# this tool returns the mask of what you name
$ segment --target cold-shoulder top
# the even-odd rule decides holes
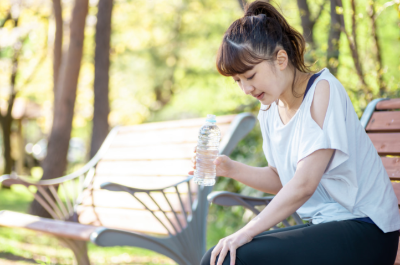
[[[335,149],[333,156],[316,190],[310,199],[296,211],[303,220],[308,220],[315,224],[326,222],[368,217],[385,233],[400,229],[400,216],[396,197],[386,171],[376,150],[361,124],[358,118],[348,95],[341,83],[325,67],[309,89],[296,113],[287,124],[283,124],[278,112],[278,107],[275,102],[266,110],[268,106],[262,105],[258,117],[263,138],[263,150],[269,165],[276,168],[283,186],[291,180],[294,176],[298,162],[319,149]],[[312,118],[310,110],[316,86],[320,80],[328,81],[330,89],[330,98],[322,129]]]

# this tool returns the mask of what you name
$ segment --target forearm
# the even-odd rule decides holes
[[[333,154],[333,149],[322,149],[314,152],[299,162],[294,176],[279,192],[261,213],[252,220],[243,228],[252,236],[254,236],[269,229],[291,215],[305,203],[314,193],[320,182],[327,166]]]
[[[247,231],[252,237],[271,228],[272,227],[288,217],[292,214],[306,202],[312,195],[309,189],[304,184],[292,179],[293,180],[286,184],[262,212],[249,222],[243,229]]]
[[[271,194],[277,194],[282,187],[282,185],[278,175],[271,167],[252,167],[236,161],[232,161],[233,165],[232,169],[227,177],[234,179],[246,185],[258,190]]]

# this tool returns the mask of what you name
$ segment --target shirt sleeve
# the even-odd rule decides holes
[[[271,166],[276,168],[274,160],[272,153],[270,142],[270,138],[268,136],[268,139],[264,140],[263,145],[263,150],[267,160],[268,164],[268,166]]]
[[[260,128],[262,133],[263,141],[263,149],[266,159],[268,163],[268,166],[276,167],[272,153],[271,147],[272,149],[271,142],[269,131],[268,120],[267,121],[268,114],[267,114],[269,110],[260,110],[258,117],[260,124]]]
[[[305,112],[303,118],[303,126],[301,126],[298,158],[298,162],[319,149],[335,149],[333,156],[325,172],[327,172],[337,167],[349,159],[348,140],[346,122],[347,104],[348,104],[346,95],[343,87],[339,87],[331,80],[326,80],[329,82],[330,94],[329,102],[322,129],[311,116],[311,106],[314,94],[313,96],[308,98],[305,108]],[[315,89],[312,91],[314,93]]]

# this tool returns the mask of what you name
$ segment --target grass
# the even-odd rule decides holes
[[[18,264],[22,265],[31,264],[60,264],[65,265],[70,264],[74,264],[74,257],[72,251],[62,246],[56,238],[31,231],[30,230],[0,227],[0,264]],[[145,249],[130,247],[109,247],[103,248],[88,242],[89,257],[93,265],[102,264],[144,264],[148,265],[165,264],[177,264],[170,259],[158,253]],[[27,212],[29,205],[33,199],[33,195],[23,186],[15,185],[8,189],[0,189],[0,210],[9,210],[23,213]],[[217,216],[210,214],[209,219],[207,242],[207,249],[216,244],[219,239],[235,231],[227,231],[228,227],[220,227],[224,220],[215,223]],[[224,216],[217,219],[224,219]]]
[[[19,262],[11,264],[74,264],[74,257],[72,251],[62,246],[56,238],[37,233],[29,230],[0,227],[0,264],[6,264],[6,260],[14,260]],[[148,265],[165,264],[177,264],[170,259],[153,251],[139,248],[127,247],[109,247],[105,248],[89,243],[88,248],[89,257],[93,265],[102,264],[144,264]],[[15,185],[10,189],[0,189],[0,210],[8,210],[25,213],[26,212],[33,197],[25,187],[19,185]]]

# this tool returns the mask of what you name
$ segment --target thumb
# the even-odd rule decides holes
[[[218,157],[212,162],[216,165],[218,165],[222,163],[222,157]]]

